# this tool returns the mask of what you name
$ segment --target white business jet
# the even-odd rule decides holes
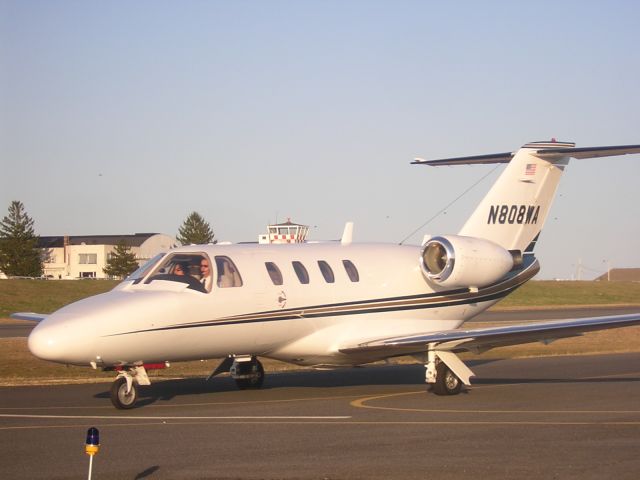
[[[426,366],[426,382],[435,394],[450,395],[459,393],[463,384],[469,386],[473,373],[456,355],[462,351],[483,352],[495,347],[576,336],[589,331],[629,326],[640,323],[640,313],[488,328],[462,329],[464,322],[481,313],[533,277],[540,267],[532,252],[551,205],[559,180],[570,158],[585,158],[640,153],[640,145],[586,148],[554,141],[529,143],[516,152],[428,161],[417,160],[413,163],[432,166],[489,163],[509,164],[458,234],[427,237],[423,245],[352,244],[349,223],[341,241],[284,245],[186,245],[152,259],[111,291],[73,303],[49,315],[23,313],[12,316],[40,321],[28,338],[29,350],[38,358],[64,364],[82,365],[118,372],[110,394],[115,407],[123,409],[134,407],[140,385],[150,385],[147,369],[163,367],[171,362],[215,358],[225,358],[210,376],[229,371],[240,388],[260,388],[265,375],[258,356],[320,368],[360,365],[400,355],[413,355]]]

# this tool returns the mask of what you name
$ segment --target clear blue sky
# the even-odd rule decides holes
[[[640,3],[636,1],[507,2],[351,1],[0,1],[0,215],[4,216],[11,200],[22,200],[40,235],[160,232],[175,235],[184,218],[195,209],[210,222],[219,240],[255,240],[269,222],[291,219],[311,225],[312,239],[338,239],[345,221],[354,220],[357,241],[400,241],[493,167],[426,168],[408,164],[414,156],[433,158],[510,151],[529,141],[556,138],[586,146],[640,143]],[[538,247],[542,278],[571,278],[581,257],[587,279],[607,267],[640,267],[640,155],[571,162]],[[409,240],[417,244],[425,233],[456,233],[497,172]]]

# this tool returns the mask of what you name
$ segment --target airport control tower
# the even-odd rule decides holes
[[[259,235],[259,244],[276,244],[299,243],[305,243],[309,228],[307,225],[293,224],[289,218],[287,222],[278,224],[268,225],[267,229],[268,233]]]

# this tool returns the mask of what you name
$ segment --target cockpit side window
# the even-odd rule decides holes
[[[237,287],[241,287],[243,284],[241,277],[234,263],[229,257],[223,256],[216,256],[215,259],[217,270],[217,286],[221,288]]]

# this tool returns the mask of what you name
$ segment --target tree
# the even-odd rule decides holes
[[[131,252],[131,248],[122,239],[115,247],[115,248],[102,271],[110,277],[124,278],[138,268],[138,263],[136,259],[135,254]]]
[[[176,238],[182,245],[195,244],[217,243],[217,240],[214,240],[214,234],[208,222],[205,221],[204,218],[194,211],[188,216],[179,229],[179,232]]]
[[[43,274],[41,252],[38,246],[39,237],[35,234],[33,226],[34,222],[25,211],[24,206],[21,201],[12,201],[8,210],[8,215],[4,217],[0,223],[0,269],[8,276],[24,276],[37,277]]]

